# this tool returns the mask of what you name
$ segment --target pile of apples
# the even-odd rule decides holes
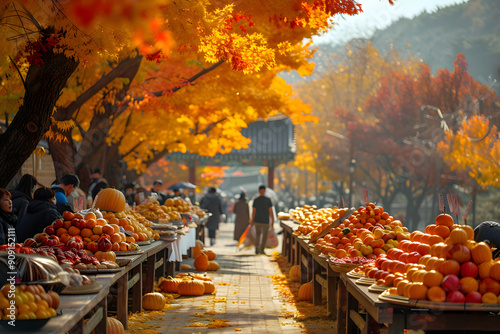
[[[435,224],[427,226],[424,232],[416,231],[411,233],[410,240],[400,242],[398,247],[388,251],[386,255],[380,255],[376,260],[372,268],[365,268],[365,276],[377,279],[379,285],[393,286],[387,293],[400,295],[413,299],[421,299],[439,302],[500,304],[500,259],[493,260],[491,247],[485,242],[475,242],[473,229],[466,225],[456,225],[450,215],[442,213],[436,217]]]
[[[290,217],[301,223],[294,232],[295,235],[302,236],[306,236],[312,238],[316,236],[320,233],[338,218],[342,216],[347,210],[347,208],[340,209],[336,207],[332,208],[326,208],[318,209],[314,206],[305,205],[302,207],[298,207],[294,209],[290,210]]]
[[[1,288],[0,299],[0,319],[7,320],[17,320],[40,319],[44,319],[53,317],[57,315],[56,310],[59,306],[60,300],[59,296],[56,292],[52,291],[45,292],[44,288],[40,285],[29,285],[23,284],[14,286],[8,283]]]
[[[74,213],[67,211],[63,213],[63,218],[55,220],[52,224],[46,227],[43,232],[35,235],[32,242],[33,246],[47,246],[52,247],[62,245],[64,250],[71,249],[84,250],[94,254],[99,251],[103,252],[112,251],[127,251],[139,249],[135,242],[139,240],[139,236],[132,233],[132,236],[127,236],[124,232],[128,230],[122,228],[129,225],[128,221],[125,217],[119,220],[115,218],[109,223],[105,218],[97,218],[93,212],[89,212],[84,216],[79,213]]]
[[[407,228],[402,225],[401,221],[395,219],[381,207],[377,206],[373,203],[369,203],[360,207],[337,227],[331,229],[329,234],[322,238],[319,238],[314,246],[315,250],[325,255],[333,258],[356,257],[365,257],[375,259],[378,255],[385,254],[391,249],[397,247],[401,241],[409,239],[410,235]]]

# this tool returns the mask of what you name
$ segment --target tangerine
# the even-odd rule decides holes
[[[454,226],[453,225],[454,223],[453,218],[451,215],[443,213],[443,214],[438,215],[435,219],[435,224],[438,225],[444,225],[448,227]]]
[[[467,233],[464,229],[460,228],[455,228],[450,232],[449,239],[452,245],[453,244],[463,244],[465,245],[468,239]]]
[[[428,288],[422,283],[414,283],[416,284],[412,284],[408,290],[408,297],[412,299],[425,299],[427,298],[427,294]]]
[[[450,229],[448,226],[444,225],[437,225],[435,229],[434,230],[434,234],[437,235],[441,236],[443,239],[447,238],[450,234]]]
[[[440,286],[441,283],[444,277],[439,271],[432,270],[426,272],[422,279],[423,284],[427,286],[429,288],[436,286]]]
[[[75,226],[71,226],[68,230],[68,234],[72,236],[80,235],[80,229]]]
[[[444,302],[446,299],[446,292],[439,286],[432,286],[434,287],[430,287],[427,291],[427,298],[431,301],[440,302]]]

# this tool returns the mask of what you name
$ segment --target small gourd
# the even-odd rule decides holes
[[[143,296],[142,300],[143,308],[146,310],[162,310],[164,307],[166,303],[166,299],[165,298],[161,293],[154,292],[152,293],[148,293]]]
[[[106,321],[107,331],[108,334],[124,334],[125,332],[123,324],[115,318],[107,317]]]
[[[177,278],[172,278],[170,275],[169,277],[161,282],[160,287],[161,291],[165,292],[166,293],[177,293],[179,282],[180,284],[182,280]]]
[[[111,251],[107,251],[105,252],[101,251],[97,251],[95,254],[95,257],[100,261],[107,261],[116,262],[116,256],[115,252]]]
[[[215,284],[211,281],[202,281],[204,285],[204,290],[205,288],[204,294],[210,294],[214,292],[215,290]]]
[[[291,267],[289,271],[289,279],[292,281],[299,281],[300,279],[301,269],[300,265],[295,265]]]

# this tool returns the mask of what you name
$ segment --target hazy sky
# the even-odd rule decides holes
[[[359,15],[353,16],[335,17],[334,22],[337,23],[332,30],[322,36],[313,38],[314,43],[323,44],[334,44],[347,42],[353,38],[369,38],[376,29],[381,29],[385,28],[395,21],[402,17],[411,18],[425,11],[429,12],[433,12],[439,7],[443,7],[455,4],[467,2],[469,0],[394,0],[395,5],[390,5],[388,0],[357,0],[362,4],[363,12]]]

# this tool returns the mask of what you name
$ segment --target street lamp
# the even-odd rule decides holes
[[[351,160],[349,163],[349,176],[350,174],[349,181],[349,198],[348,205],[352,207],[353,205],[352,201],[353,183],[353,175],[355,171],[356,167],[356,161],[355,159],[351,159]]]

